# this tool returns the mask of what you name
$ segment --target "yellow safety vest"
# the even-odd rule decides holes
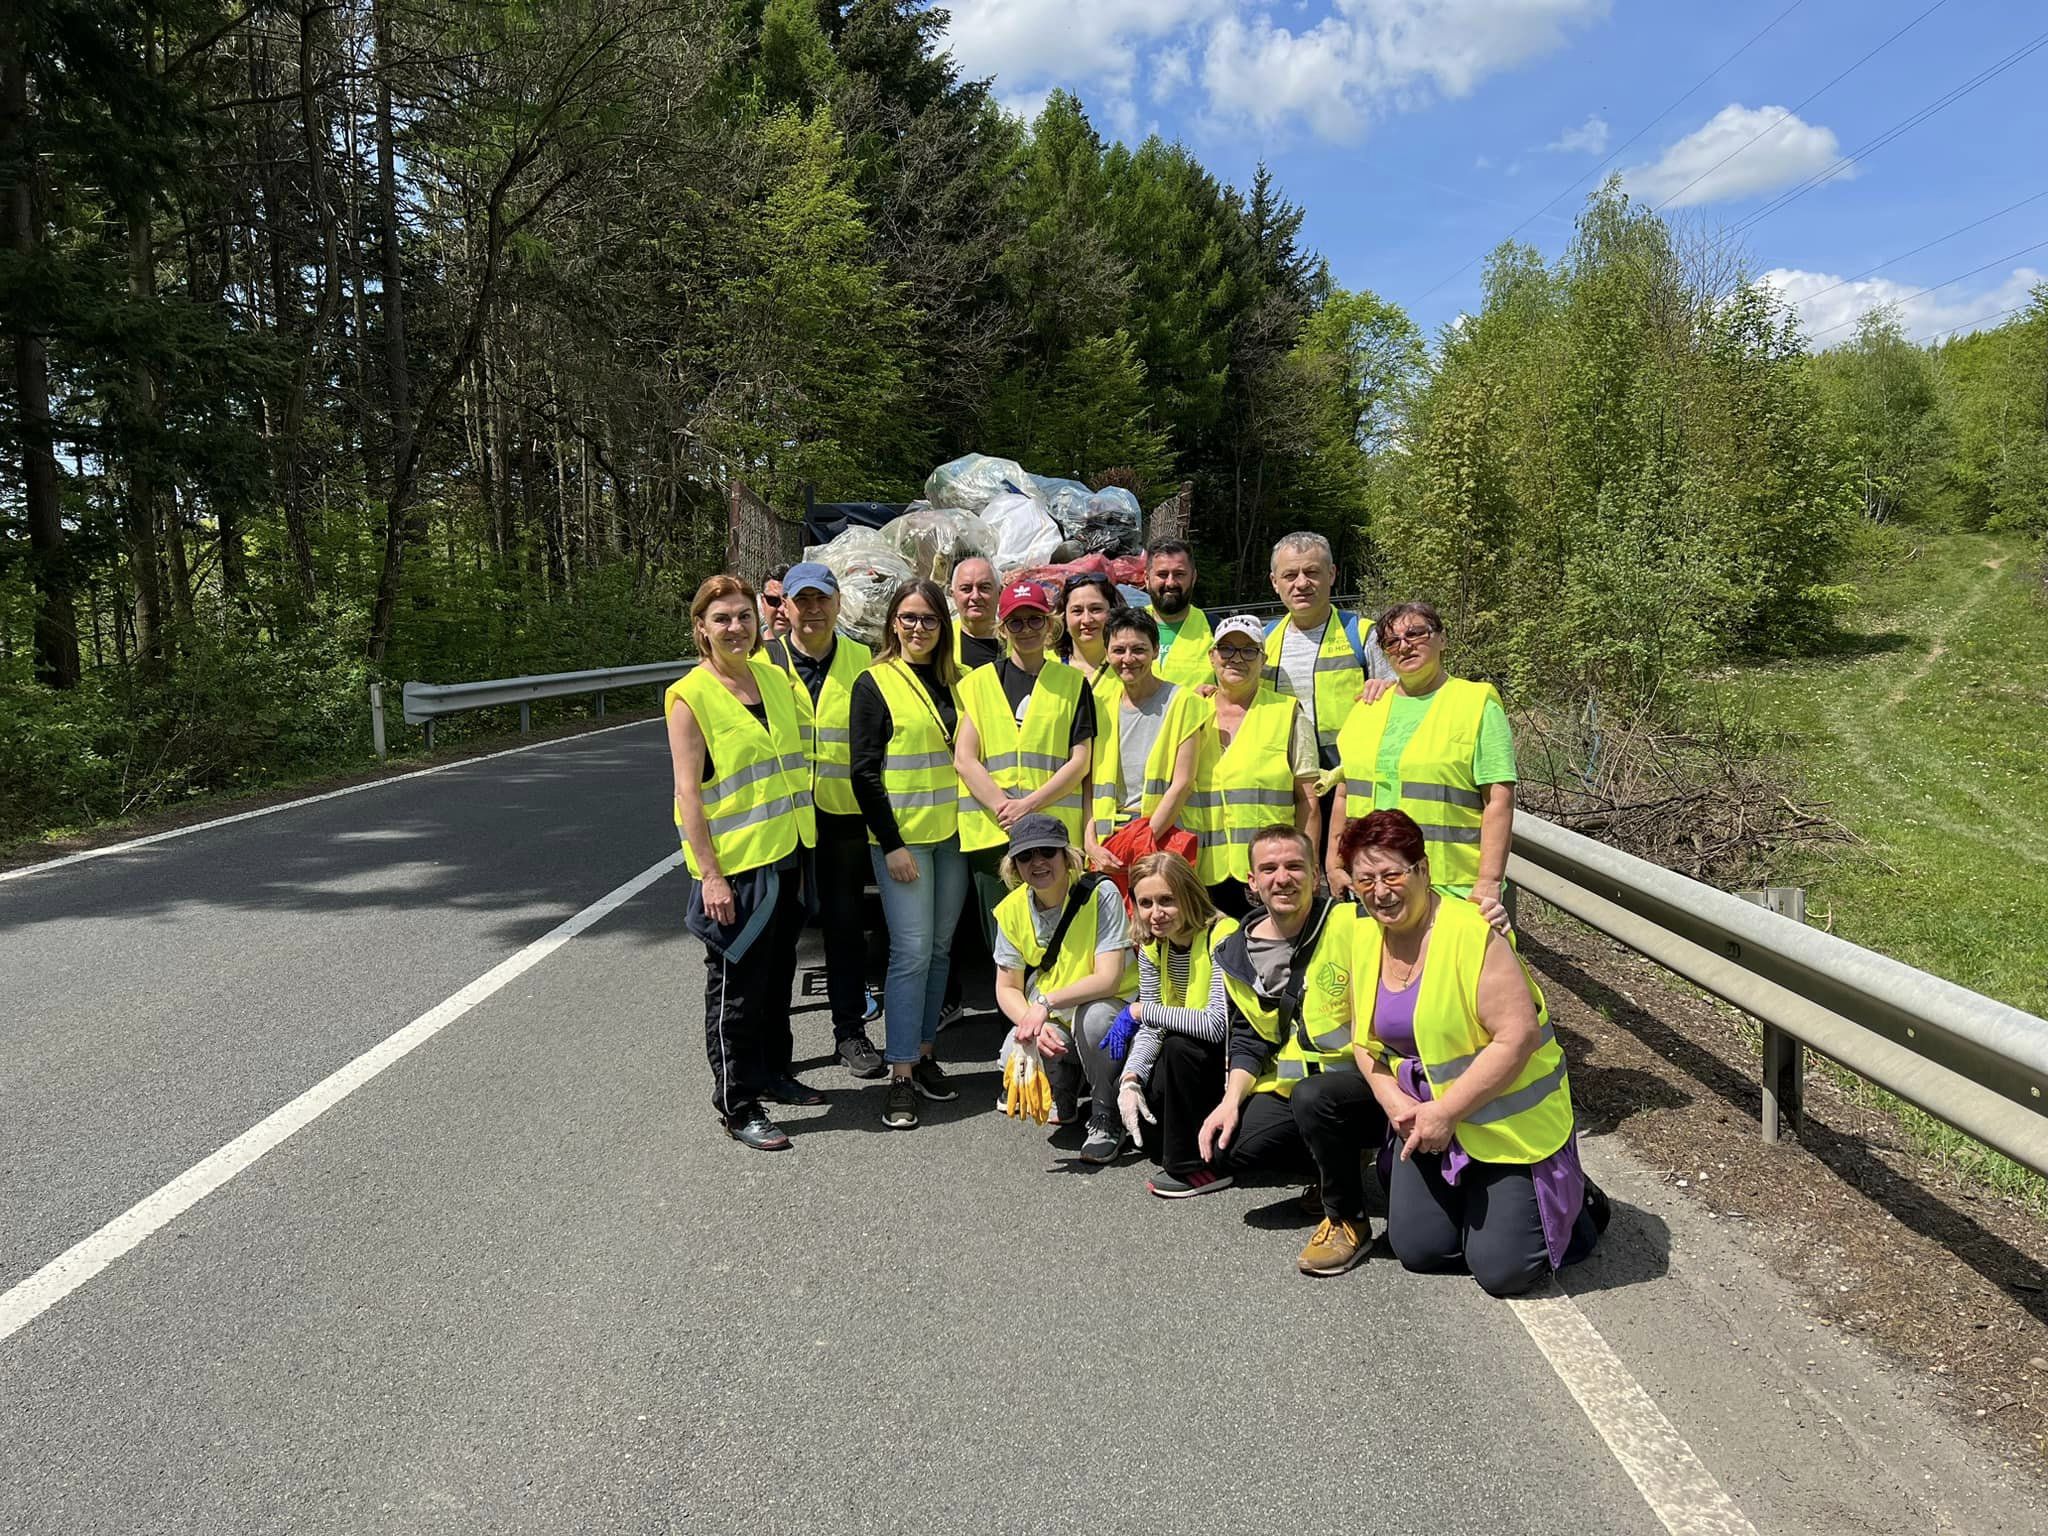
[[[1279,1047],[1251,1088],[1253,1092],[1273,1092],[1287,1098],[1296,1084],[1314,1073],[1339,1067],[1351,1060],[1352,1030],[1351,972],[1353,964],[1352,926],[1360,919],[1355,904],[1330,903],[1309,959],[1301,1013],[1293,1028],[1284,1032],[1278,1011],[1259,996],[1249,976],[1239,976],[1224,966],[1225,995],[1260,1036]],[[1214,946],[1219,955],[1225,941],[1219,939]]]
[[[1173,641],[1155,663],[1155,670],[1167,681],[1188,686],[1199,686],[1213,683],[1215,679],[1210,652],[1213,645],[1213,632],[1205,611],[1192,606],[1185,613],[1183,622]]]
[[[1197,763],[1197,787],[1212,794],[1214,836],[1203,839],[1197,875],[1211,886],[1227,879],[1249,882],[1249,846],[1256,833],[1270,824],[1294,824],[1295,780],[1288,747],[1300,701],[1262,685],[1247,708],[1229,747],[1220,749],[1217,731],[1204,737]]]
[[[1177,989],[1172,976],[1167,941],[1155,938],[1144,945],[1144,953],[1153,965],[1159,980],[1161,1006],[1206,1009],[1213,976],[1214,949],[1239,929],[1238,920],[1226,915],[1218,915],[1205,935],[1199,936],[1190,949],[1187,987],[1183,993]]]
[[[784,636],[784,655],[808,749],[812,773],[812,793],[816,811],[836,815],[855,815],[859,809],[852,792],[850,768],[850,694],[855,679],[872,664],[872,650],[862,643],[840,634],[815,705],[793,662],[794,643]]]
[[[1078,671],[1049,657],[1044,662],[1025,705],[1024,722],[1020,730],[1003,687],[998,664],[977,668],[959,685],[958,696],[979,737],[983,764],[1008,798],[1017,799],[1042,787],[1069,762],[1074,719],[1087,682]],[[1005,845],[1008,835],[962,784],[959,805],[959,836],[962,849],[968,851]],[[1065,825],[1072,844],[1080,847],[1084,809],[1083,785],[1078,780],[1067,794],[1043,809]]]
[[[882,780],[905,844],[921,846],[942,843],[956,834],[960,787],[953,765],[952,739],[942,726],[935,704],[923,685],[900,656],[868,667],[889,708],[893,730],[885,749]],[[879,843],[870,830],[869,843]]]
[[[730,876],[780,861],[801,841],[808,848],[816,839],[803,732],[789,677],[758,654],[749,661],[768,719],[766,727],[724,687],[709,664],[700,664],[665,690],[664,717],[680,702],[687,704],[708,746],[717,779],[704,783],[701,793],[719,872]],[[704,878],[695,854],[684,840],[686,863],[693,877]],[[681,827],[680,801],[675,806],[676,824]]]
[[[1359,650],[1354,652],[1344,621],[1347,615],[1333,607],[1326,622],[1315,668],[1314,713],[1319,747],[1334,752],[1339,733],[1350,715],[1367,675]],[[1291,614],[1282,619],[1267,637],[1265,648],[1265,681],[1277,689],[1283,643],[1294,621]],[[1368,628],[1361,620],[1359,634],[1362,649]]]
[[[1213,735],[1214,705],[1191,687],[1178,687],[1167,707],[1161,727],[1146,760],[1139,814],[1150,817],[1172,783],[1175,759],[1181,744],[1191,735],[1206,728]],[[1120,714],[1124,693],[1120,681],[1109,695],[1097,692],[1097,730],[1093,763],[1093,825],[1098,841],[1106,838],[1129,817],[1123,817],[1116,792],[1120,765]],[[1200,777],[1198,746],[1197,775],[1175,823],[1205,842],[1216,835],[1213,791],[1204,788]]]
[[[1483,799],[1471,771],[1485,704],[1500,701],[1492,684],[1448,677],[1430,697],[1429,708],[1400,756],[1397,806],[1418,823],[1424,835],[1433,884],[1463,896],[1478,878]],[[1380,742],[1398,690],[1390,690],[1371,705],[1354,710],[1338,740],[1349,818],[1358,819],[1375,806]]]
[[[964,657],[963,650],[965,633],[956,614],[951,622],[952,650],[956,671],[964,677],[972,670]],[[995,638],[997,644],[1002,654],[1008,655],[1008,646],[999,625]]]
[[[1434,1097],[1440,1098],[1492,1040],[1477,1014],[1480,972],[1493,931],[1475,905],[1453,897],[1440,898],[1415,1006],[1414,1021],[1417,1055]],[[1567,1070],[1540,988],[1522,965],[1523,978],[1536,1007],[1540,1030],[1538,1049],[1505,1091],[1458,1123],[1455,1134],[1468,1156],[1487,1163],[1533,1164],[1559,1150],[1572,1130],[1573,1115]],[[1357,1039],[1396,1072],[1402,1059],[1381,1046],[1370,1030],[1384,947],[1379,923],[1362,915],[1355,924],[1352,965],[1354,1026]]]
[[[993,914],[999,929],[1025,961],[1027,967],[1039,967],[1032,983],[1042,996],[1088,978],[1094,971],[1099,928],[1096,887],[1090,891],[1062,938],[1059,951],[1048,960],[1035,926],[1033,908],[1035,899],[1030,889],[1020,885],[1001,899]],[[1116,996],[1135,996],[1138,982],[1136,952],[1126,949],[1124,967]],[[1068,899],[1072,898],[1074,886],[1069,886]]]

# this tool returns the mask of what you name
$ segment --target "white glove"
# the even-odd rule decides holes
[[[1156,1117],[1150,1112],[1142,1085],[1137,1079],[1127,1078],[1120,1083],[1117,1098],[1117,1109],[1123,1125],[1132,1138],[1135,1146],[1142,1149],[1144,1145],[1143,1124],[1156,1124]]]

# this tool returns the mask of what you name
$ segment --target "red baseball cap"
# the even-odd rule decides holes
[[[998,619],[1007,619],[1012,613],[1023,610],[1050,614],[1050,601],[1044,589],[1039,583],[1027,580],[1013,583],[1004,589],[999,600]]]

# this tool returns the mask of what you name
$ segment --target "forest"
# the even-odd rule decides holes
[[[1844,603],[1860,530],[1889,523],[2048,532],[2048,288],[2003,327],[1929,347],[1878,313],[1846,344],[1818,354],[1734,248],[1600,189],[1559,258],[1509,244],[1492,255],[1480,306],[1434,338],[1373,291],[1343,289],[1270,174],[1227,186],[1180,144],[1107,142],[1067,93],[1021,123],[940,51],[943,12],[890,0],[21,0],[0,13],[0,315],[12,366],[0,397],[0,838],[27,836],[362,762],[370,680],[471,678],[643,661],[686,651],[688,592],[723,560],[726,488],[738,478],[785,510],[803,498],[907,500],[933,465],[971,448],[1098,484],[1111,474],[1152,501],[1191,480],[1204,596],[1255,596],[1276,534],[1316,528],[1342,550],[1347,587],[1435,598],[1473,663],[1526,699],[1599,697],[1654,711],[1702,665],[1818,644]]]

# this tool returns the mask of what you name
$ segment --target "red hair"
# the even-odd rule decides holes
[[[1398,809],[1376,810],[1361,818],[1348,820],[1338,844],[1339,862],[1344,869],[1350,870],[1360,854],[1371,849],[1380,849],[1393,853],[1411,865],[1421,863],[1426,857],[1426,844],[1421,828],[1410,816]]]

